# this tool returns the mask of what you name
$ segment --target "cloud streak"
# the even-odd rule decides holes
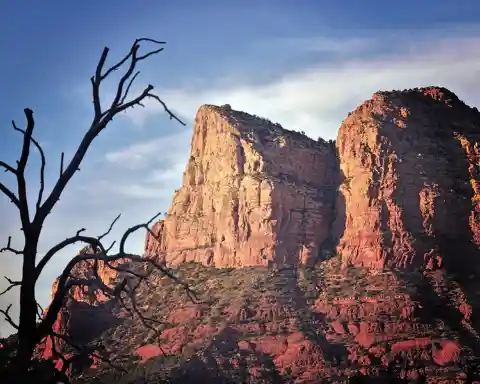
[[[227,86],[213,86],[200,89],[192,88],[165,90],[163,96],[176,106],[181,116],[192,116],[199,105],[205,103],[220,104],[229,103],[234,108],[264,116],[279,122],[287,128],[302,130],[315,139],[318,135],[328,139],[335,138],[337,130],[346,114],[378,90],[402,89],[432,85],[440,85],[450,88],[468,103],[479,104],[479,95],[477,90],[480,59],[480,35],[428,40],[425,38],[420,41],[396,38],[401,43],[400,52],[378,53],[372,57],[362,58],[353,57],[300,69],[294,72],[285,74],[266,84],[248,84],[240,83]],[[145,119],[161,111],[153,103],[148,109],[135,111]],[[368,44],[376,45],[368,38]]]
[[[164,136],[135,143],[115,151],[107,152],[105,156],[106,161],[115,166],[120,166],[132,170],[138,170],[148,168],[157,162],[177,163],[179,158],[183,160],[186,155],[185,143],[189,143],[191,136],[191,129],[185,129],[178,133],[170,134]]]

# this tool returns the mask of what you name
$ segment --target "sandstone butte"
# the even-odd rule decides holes
[[[195,261],[217,267],[239,267],[267,265],[268,261],[284,264],[310,263],[316,260],[321,245],[328,239],[334,212],[338,170],[334,145],[323,141],[315,141],[297,132],[287,130],[265,119],[232,109],[228,105],[221,107],[205,105],[198,110],[195,120],[190,156],[184,175],[183,185],[175,194],[166,218],[155,224],[152,232],[157,236],[147,236],[145,251],[146,255],[161,255],[169,265],[190,261]]]
[[[184,174],[183,185],[176,191],[167,216],[155,224],[145,243],[145,253],[181,270],[195,262],[211,277],[196,286],[214,287],[217,274],[262,273],[245,286],[256,288],[260,279],[275,279],[276,289],[286,297],[254,292],[239,305],[233,296],[221,311],[222,325],[204,325],[205,315],[213,322],[212,308],[178,303],[170,304],[169,327],[163,330],[163,343],[153,342],[146,336],[124,336],[118,345],[118,335],[129,331],[116,321],[110,323],[111,331],[99,330],[113,347],[140,357],[142,364],[160,355],[186,355],[185,335],[190,334],[196,341],[219,337],[229,330],[229,342],[239,353],[236,359],[219,346],[213,363],[217,372],[226,371],[225,360],[236,373],[246,363],[248,374],[243,382],[257,382],[265,370],[265,361],[240,358],[259,350],[270,362],[272,374],[287,375],[294,382],[333,382],[348,374],[347,361],[356,371],[375,376],[399,356],[412,366],[399,368],[398,375],[420,380],[421,376],[416,361],[423,361],[423,375],[436,382],[465,382],[467,376],[459,361],[480,358],[477,307],[480,230],[480,194],[479,177],[480,155],[480,112],[469,107],[450,91],[439,86],[402,91],[378,92],[348,115],[341,125],[336,142],[315,141],[298,132],[288,130],[266,119],[233,110],[230,106],[201,105],[195,118],[190,156]],[[58,330],[68,330],[74,318],[82,318],[87,309],[92,317],[103,307],[117,320],[126,316],[105,298],[76,290],[56,324]],[[145,289],[143,299],[146,312],[160,314],[169,305],[165,293]],[[297,275],[310,265],[310,279],[315,291],[308,299]],[[272,264],[294,273],[291,277],[261,269]],[[232,342],[232,329],[241,334],[255,335]],[[306,326],[298,313],[308,313],[313,319]],[[42,350],[44,357],[51,357],[51,344]],[[375,289],[383,292],[379,297],[364,294]],[[295,316],[283,316],[281,308],[289,308]],[[82,275],[88,266],[80,265],[74,273]],[[314,332],[324,342],[315,342],[309,337]],[[110,270],[106,279],[116,279],[116,273]],[[349,293],[331,290],[349,286]],[[355,279],[367,279],[364,288]],[[84,304],[84,311],[70,308]]]

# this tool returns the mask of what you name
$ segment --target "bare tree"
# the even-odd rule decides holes
[[[44,223],[73,176],[78,170],[88,150],[95,139],[118,114],[136,106],[143,106],[145,100],[152,99],[161,104],[170,118],[186,125],[171,112],[167,106],[153,91],[154,87],[150,84],[136,97],[129,98],[129,90],[140,72],[136,69],[140,62],[162,51],[165,43],[147,38],[141,38],[135,40],[129,51],[120,61],[108,68],[105,67],[109,50],[104,48],[91,81],[94,114],[92,122],[69,163],[64,165],[64,154],[61,155],[59,176],[48,196],[44,199],[46,156],[41,146],[33,136],[35,122],[32,109],[25,109],[26,129],[21,129],[12,121],[13,129],[23,134],[23,144],[20,157],[15,167],[0,160],[0,168],[16,176],[17,194],[0,182],[0,190],[15,206],[19,212],[24,240],[23,249],[14,249],[9,236],[6,246],[0,250],[12,252],[23,259],[21,281],[14,281],[7,278],[9,285],[2,294],[16,287],[20,287],[20,313],[18,325],[9,313],[11,306],[1,312],[9,324],[18,331],[18,349],[16,353],[16,363],[22,369],[26,369],[33,356],[36,346],[53,332],[52,327],[65,301],[66,296],[71,287],[96,284],[103,291],[112,296],[120,296],[120,292],[128,290],[125,279],[115,285],[102,281],[98,275],[98,263],[103,262],[115,269],[113,262],[122,259],[137,263],[146,263],[168,275],[175,278],[165,267],[153,259],[127,253],[125,249],[125,244],[130,234],[142,228],[150,231],[149,226],[158,215],[146,223],[134,226],[126,231],[119,242],[118,252],[114,254],[109,253],[113,246],[105,247],[102,242],[105,236],[110,232],[118,217],[114,221],[107,232],[97,237],[85,236],[83,227],[74,235],[62,241],[49,250],[41,259],[37,260],[38,245]],[[95,252],[81,254],[70,261],[63,271],[59,279],[58,288],[48,309],[37,324],[38,306],[35,294],[35,287],[41,273],[57,252],[74,243],[83,243],[89,245]],[[40,186],[34,209],[27,203],[27,184],[25,173],[32,145],[40,153]],[[107,109],[102,106],[100,92],[101,84],[115,71],[124,72],[118,83],[114,98]],[[71,275],[72,270],[79,262],[91,262],[95,273],[91,279],[74,279]],[[155,48],[141,54],[140,47],[149,44]],[[132,269],[131,274],[136,274]]]

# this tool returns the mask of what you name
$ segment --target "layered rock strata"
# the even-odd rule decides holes
[[[146,241],[145,254],[161,256],[168,264],[178,264],[187,261],[195,261],[218,267],[239,267],[259,265],[266,265],[269,261],[281,264],[304,264],[315,260],[319,252],[319,247],[329,236],[330,223],[333,219],[337,177],[337,162],[333,143],[312,140],[300,133],[287,130],[269,120],[231,109],[228,105],[221,107],[206,104],[198,110],[195,120],[190,157],[184,173],[183,185],[174,195],[172,204],[165,219],[155,224],[153,231],[156,236],[148,235]]]
[[[339,155],[342,181],[337,203],[344,207],[345,216],[336,220],[343,224],[336,226],[340,243],[338,248],[344,263],[380,268],[387,264],[398,267],[415,266],[430,269],[443,267],[445,262],[458,265],[475,255],[478,249],[471,241],[478,238],[478,219],[475,209],[478,198],[478,180],[480,125],[480,115],[476,109],[469,108],[447,89],[431,87],[406,91],[379,92],[348,115],[340,128],[336,144]]]

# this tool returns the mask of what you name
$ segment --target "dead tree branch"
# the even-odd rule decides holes
[[[40,206],[45,186],[45,172],[46,160],[44,152],[40,144],[33,138],[31,134],[30,135],[29,140],[34,144],[37,149],[39,153],[41,158],[40,175],[40,186],[38,195],[37,199],[36,208],[38,210]],[[25,136],[27,135],[26,131],[17,127],[13,121],[12,122],[13,126],[15,130],[21,132]],[[28,116],[27,119],[28,121]]]
[[[59,175],[61,176],[63,174],[64,166],[64,152],[62,152],[61,155],[60,167],[60,171]]]
[[[68,238],[59,243],[50,249],[43,257],[38,264],[35,269],[35,278],[38,279],[43,269],[51,259],[54,255],[63,249],[68,246],[76,243],[81,242],[88,244],[94,248],[100,248],[104,252],[106,252],[101,242],[96,237],[83,236],[78,233],[84,232],[84,229],[80,229],[75,236]]]
[[[95,352],[95,347],[91,346],[88,348],[82,347],[72,342],[67,336],[57,333],[52,330],[49,334],[49,336],[52,336],[61,340],[76,350],[79,354],[79,356],[86,355],[97,358],[101,361],[106,363],[110,366],[115,369],[126,373],[127,372],[122,366],[118,366],[113,363],[108,359]]]
[[[22,148],[16,167],[0,160],[0,168],[15,175],[17,192],[0,182],[0,190],[18,209],[24,237],[24,244],[21,250],[13,249],[10,236],[6,245],[0,252],[8,251],[23,257],[22,281],[14,281],[6,278],[10,285],[0,295],[5,294],[16,286],[20,286],[20,320],[18,325],[14,323],[9,313],[11,306],[0,312],[13,327],[18,330],[18,349],[15,363],[20,367],[20,371],[27,369],[37,343],[49,335],[67,296],[73,287],[93,285],[108,296],[117,297],[129,292],[128,278],[135,278],[145,282],[145,276],[133,270],[123,270],[126,276],[119,282],[112,283],[103,281],[99,274],[100,263],[119,272],[122,268],[113,264],[121,260],[137,263],[147,264],[184,286],[191,300],[196,300],[195,294],[188,285],[177,278],[164,266],[152,258],[129,254],[125,250],[125,245],[129,235],[142,228],[152,233],[149,225],[159,216],[156,215],[146,223],[131,227],[123,235],[120,240],[118,254],[108,255],[115,242],[106,249],[102,243],[105,237],[110,234],[120,215],[115,218],[106,232],[97,237],[84,235],[85,228],[78,230],[74,236],[69,237],[55,245],[37,262],[38,247],[44,223],[75,173],[80,170],[80,166],[93,142],[98,136],[118,114],[137,106],[144,106],[144,102],[149,99],[160,104],[167,115],[181,124],[185,125],[167,106],[163,100],[153,92],[154,87],[148,84],[136,97],[130,97],[130,93],[140,73],[138,66],[144,60],[162,51],[165,42],[147,38],[139,38],[134,41],[129,50],[120,60],[109,67],[106,66],[109,51],[108,47],[104,48],[91,80],[94,117],[69,161],[61,154],[59,175],[48,194],[45,191],[46,156],[41,145],[33,136],[35,125],[33,110],[24,108],[26,123],[25,129],[20,128],[12,121],[13,129],[23,134]],[[45,267],[58,252],[77,242],[89,245],[93,252],[85,252],[70,260],[59,278],[58,287],[50,305],[44,314],[35,297],[36,284]],[[40,183],[34,209],[30,212],[27,196],[26,170],[33,145],[40,154]],[[103,108],[101,101],[101,90],[103,83],[115,71],[122,71],[111,104]],[[93,270],[93,277],[77,279],[71,275],[73,268],[79,263],[90,263]],[[154,45],[144,53],[139,50],[147,45]],[[41,322],[37,325],[37,316],[42,316]],[[136,303],[132,300],[132,308],[136,309]]]
[[[119,266],[115,266],[108,262],[105,262],[106,265],[111,269],[121,273],[125,273],[131,275],[140,279],[144,279],[149,276],[148,275],[140,274],[126,267]]]
[[[104,248],[101,240],[110,233],[113,228],[115,224],[120,218],[121,214],[119,214],[112,222],[108,230],[104,233],[96,238],[87,236],[82,236],[81,233],[87,230],[82,228],[76,232],[75,236],[68,238],[52,247],[43,257],[38,264],[35,271],[36,273],[36,279],[38,279],[44,267],[46,266],[53,256],[61,250],[70,245],[80,242],[90,245],[94,249],[99,248],[102,253],[107,254],[108,250]],[[109,247],[109,248],[113,247],[113,244]]]
[[[17,286],[19,286],[23,283],[20,281],[14,281],[10,279],[6,276],[3,277],[8,281],[9,285],[5,290],[0,293],[0,296],[8,292],[13,288]]]
[[[41,305],[37,302],[36,304],[37,308],[37,314],[38,320],[40,320],[41,321],[43,316],[44,310]]]
[[[48,215],[74,173],[78,170],[79,166],[92,142],[117,114],[137,105],[141,105],[142,101],[148,98],[152,98],[159,102],[171,119],[174,119],[183,125],[185,125],[166,105],[158,96],[152,93],[154,86],[148,85],[139,96],[128,101],[125,100],[127,95],[124,92],[124,87],[126,82],[132,80],[128,84],[131,86],[137,75],[131,78],[139,62],[149,57],[162,51],[163,48],[152,50],[143,55],[138,56],[138,52],[141,43],[148,42],[156,44],[165,44],[152,39],[142,38],[135,41],[126,56],[107,70],[102,74],[109,50],[106,46],[103,51],[94,75],[91,79],[94,110],[94,118],[89,129],[83,138],[72,159],[63,171],[50,194],[37,212],[34,222],[43,222],[45,217]],[[121,68],[129,60],[128,68],[118,83],[116,94],[109,108],[103,111],[100,100],[100,90],[102,82],[113,72]]]
[[[2,183],[0,183],[0,191],[4,193],[17,208],[20,209],[20,202],[19,200],[13,192]]]
[[[5,172],[9,172],[8,171],[15,175],[16,175],[17,170],[8,164],[2,161],[0,161],[0,167],[1,167],[5,168]]]
[[[0,310],[0,314],[1,313],[4,315],[5,319],[14,329],[18,330],[19,328],[19,326],[14,322],[9,313],[10,309],[11,311],[12,304],[9,304],[6,310]]]
[[[44,318],[38,329],[40,338],[44,337],[52,326],[57,317],[60,310],[63,305],[64,299],[70,289],[75,286],[97,286],[102,292],[111,297],[119,297],[120,292],[124,292],[127,285],[127,280],[123,279],[120,283],[113,287],[109,287],[98,275],[98,262],[103,261],[107,266],[111,263],[121,259],[131,262],[149,264],[171,279],[178,284],[182,285],[190,299],[194,302],[198,300],[194,291],[190,288],[188,284],[182,281],[171,272],[163,265],[152,258],[125,253],[124,249],[126,241],[131,234],[140,229],[145,228],[150,231],[149,226],[160,214],[156,214],[148,222],[131,227],[127,229],[122,237],[120,244],[120,251],[116,254],[112,255],[108,255],[101,242],[96,238],[81,236],[75,236],[66,240],[53,248],[44,257],[39,264],[46,265],[53,255],[65,246],[77,241],[81,241],[90,245],[95,252],[96,249],[99,253],[83,253],[72,259],[67,265],[60,276],[57,290],[55,294]],[[74,267],[80,262],[94,262],[93,269],[94,277],[90,279],[76,279],[72,278],[71,273]]]
[[[7,246],[5,247],[0,249],[0,253],[2,253],[8,251],[18,255],[23,254],[23,251],[18,250],[11,247],[11,236],[8,237]]]
[[[150,230],[149,227],[150,224],[161,215],[161,211],[154,216],[147,222],[142,224],[139,224],[128,229],[127,230],[122,237],[119,246],[119,253],[124,255],[125,251],[125,244],[129,236],[133,233],[140,229],[145,229],[148,231]]]
[[[112,222],[110,225],[109,229],[106,232],[99,236],[98,237],[97,239],[100,241],[105,237],[108,235],[109,235],[117,221],[120,219],[121,215],[120,213]]]
[[[26,108],[24,112],[27,122],[27,126],[25,130],[20,130],[12,120],[12,124],[14,129],[23,133],[23,143],[20,158],[18,162],[16,177],[17,175],[18,197],[20,206],[19,209],[22,226],[24,230],[29,227],[30,221],[30,216],[27,198],[27,190],[25,176],[25,171],[30,152],[30,147],[32,140],[32,134],[35,126],[35,122],[32,109]]]

